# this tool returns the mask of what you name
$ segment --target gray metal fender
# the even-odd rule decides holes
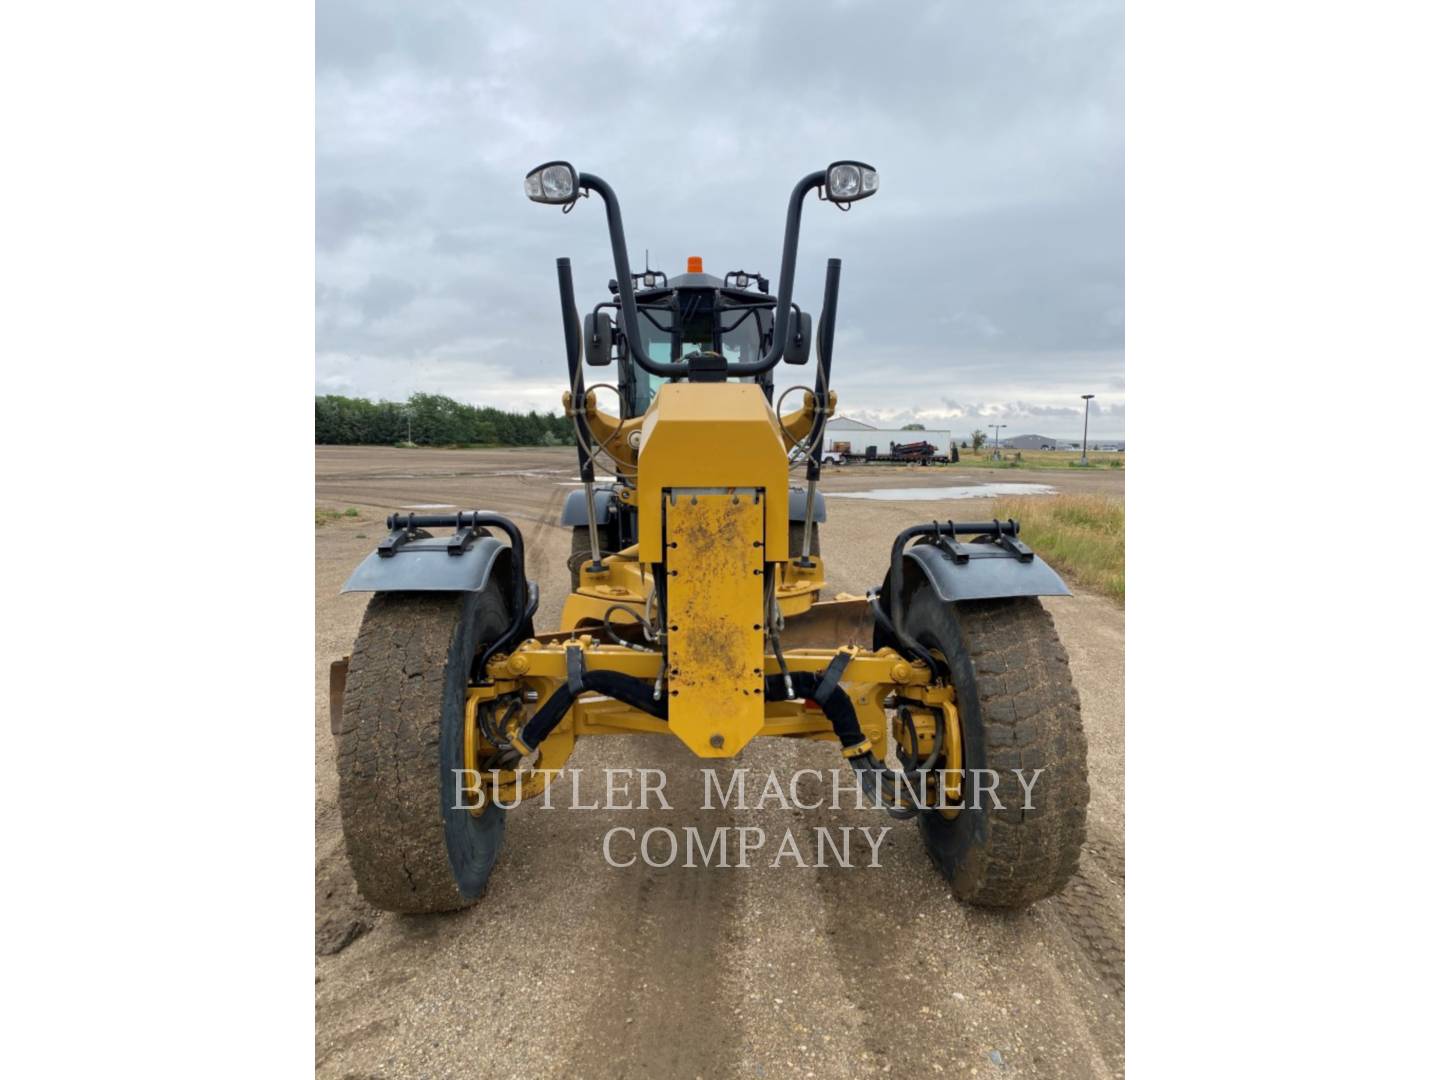
[[[585,492],[582,488],[569,492],[562,511],[561,526],[583,526],[588,524],[585,502]],[[614,485],[596,485],[594,492],[594,503],[597,523],[603,525],[608,523],[612,509]]]
[[[917,571],[923,573],[938,596],[947,602],[1029,596],[1073,595],[1058,574],[1037,556],[1029,561],[1021,561],[993,543],[964,543],[958,545],[969,557],[964,561],[955,561],[939,546],[932,544],[916,544],[907,549],[903,557],[906,576]],[[887,597],[890,583],[886,580]]]
[[[393,556],[383,557],[374,551],[358,566],[344,585],[342,592],[432,591],[448,592],[479,591],[485,587],[500,561],[510,559],[509,547],[493,536],[481,536],[463,553],[451,556],[446,549],[448,537],[413,540],[401,545]]]
[[[788,511],[790,520],[803,522],[805,518],[805,507],[806,497],[804,488],[791,487],[789,491]],[[814,519],[818,524],[826,521],[826,511],[823,493],[816,491]]]

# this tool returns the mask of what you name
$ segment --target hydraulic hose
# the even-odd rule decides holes
[[[838,654],[825,672],[798,672],[791,675],[794,697],[814,700],[829,721],[844,750],[853,751],[867,742],[850,697],[840,688],[840,678],[849,659],[847,654]],[[890,776],[883,762],[868,748],[863,751],[847,753],[846,759],[855,771],[863,789],[876,806],[886,809],[891,816],[902,820],[913,817],[925,807],[901,803],[894,778]],[[787,701],[787,690],[783,675],[772,675],[765,678],[765,696],[767,701]],[[938,747],[929,764],[939,757]]]
[[[835,683],[828,692],[822,688],[825,674],[814,672],[794,672],[791,676],[795,699],[806,698],[816,702],[832,725],[843,747],[848,748],[864,743],[865,737],[850,699]],[[772,675],[765,678],[765,697],[767,701],[788,701],[783,675]]]
[[[517,748],[525,753],[538,747],[562,720],[572,705],[579,692],[589,691],[605,695],[660,719],[668,719],[668,698],[663,697],[658,701],[653,699],[651,685],[640,679],[611,671],[596,670],[581,673],[578,680],[580,685],[578,691],[569,683],[560,686],[546,701],[521,731]]]

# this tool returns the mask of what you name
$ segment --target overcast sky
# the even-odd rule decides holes
[[[884,424],[915,420],[960,431],[1005,422],[1007,434],[1080,435],[1080,393],[1092,392],[1091,436],[1124,437],[1123,18],[1119,0],[847,3],[419,3],[404,0],[319,0],[317,32],[317,392],[401,400],[417,389],[499,407],[558,411],[565,366],[553,259],[571,256],[581,308],[603,299],[612,274],[602,204],[582,201],[569,216],[523,198],[523,174],[556,157],[608,179],[621,198],[632,261],[676,273],[696,254],[713,274],[744,267],[777,278],[786,197],[798,177],[839,158],[860,158],[879,169],[880,192],[845,215],[810,197],[802,226],[796,300],[817,315],[826,257],[844,259],[833,376],[842,414]],[[781,366],[777,383],[811,382],[812,370]]]

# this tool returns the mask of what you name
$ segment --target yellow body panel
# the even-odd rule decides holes
[[[663,497],[668,488],[750,488],[765,492],[764,558],[774,563],[788,559],[788,466],[780,425],[758,383],[669,383],[660,387],[641,427],[637,489],[640,563],[657,563],[663,560]]]
[[[721,492],[670,489],[663,508],[667,575],[669,728],[701,757],[731,757],[759,732],[764,723],[763,542],[766,500],[752,488]]]
[[[560,619],[560,630],[592,629],[601,623],[607,610],[618,603],[643,612],[653,588],[653,576],[645,565],[636,561],[638,547],[633,546],[618,553],[604,558],[605,572],[600,574],[583,573],[581,587],[567,596]],[[800,567],[796,559],[780,564],[777,586],[777,598],[781,613],[787,619],[799,617],[815,606],[826,584],[823,559],[818,555],[811,555],[812,567]],[[623,609],[611,612],[610,623],[616,627],[635,622]]]

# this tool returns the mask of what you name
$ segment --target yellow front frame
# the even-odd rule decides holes
[[[481,779],[473,812],[483,812],[487,793],[508,801],[537,795],[567,763],[578,737],[635,733],[676,735],[701,757],[731,757],[755,735],[835,741],[834,727],[818,706],[803,699],[764,701],[764,678],[783,671],[774,654],[765,654],[763,579],[767,569],[774,578],[776,606],[784,620],[824,612],[827,629],[848,608],[817,603],[825,583],[823,562],[813,555],[807,566],[789,556],[789,451],[812,426],[818,408],[833,415],[835,395],[822,402],[807,390],[801,410],[778,418],[757,382],[666,383],[643,416],[622,420],[599,411],[592,391],[580,403],[565,394],[566,411],[580,413],[627,483],[616,489],[617,497],[637,509],[639,543],[604,559],[600,571],[582,566],[579,587],[566,598],[560,630],[528,641],[489,662],[488,682],[467,692],[464,765],[474,773],[494,749],[481,736],[476,714],[484,702],[511,695],[531,695],[534,701],[509,737],[567,680],[567,651],[580,648],[586,671],[609,671],[642,680],[669,697],[668,722],[600,694],[582,693],[539,747],[533,765],[523,773],[499,771]],[[782,653],[789,672],[821,672],[843,651],[850,655],[841,683],[872,752],[884,761],[892,737],[917,742],[908,752],[927,754],[940,734],[933,714],[917,716],[912,729],[887,731],[885,702],[892,694],[939,711],[947,746],[960,746],[959,716],[952,688],[929,684],[929,669],[887,648],[872,652],[851,643],[840,648],[794,648]],[[667,658],[661,651],[604,643],[592,633],[605,625],[634,628],[636,611],[651,619],[657,572],[665,576],[668,590]],[[736,638],[733,648],[714,644],[727,633]]]
[[[661,654],[601,643],[588,634],[559,641],[528,640],[508,656],[491,660],[488,672],[491,683],[469,689],[466,708],[465,768],[477,773],[488,748],[479,735],[476,714],[481,703],[508,695],[532,690],[538,702],[543,702],[567,679],[567,649],[582,649],[586,671],[607,670],[653,683],[660,674]],[[920,704],[942,708],[947,726],[947,745],[960,746],[958,716],[951,688],[928,685],[929,674],[925,664],[907,661],[891,648],[871,652],[853,648],[785,650],[786,667],[792,672],[822,672],[840,650],[851,654],[840,685],[854,707],[858,721],[877,758],[885,759],[891,739],[884,703],[892,693]],[[583,693],[538,749],[534,763],[523,773],[519,793],[514,792],[515,774],[482,775],[481,790],[498,790],[505,801],[538,795],[567,762],[579,737],[627,734],[675,734],[667,722],[605,696]],[[759,736],[836,740],[830,721],[815,704],[800,699],[765,702]],[[916,722],[921,751],[927,750],[936,734],[933,722],[922,716]],[[772,654],[764,658],[763,675],[778,675],[781,668]]]

